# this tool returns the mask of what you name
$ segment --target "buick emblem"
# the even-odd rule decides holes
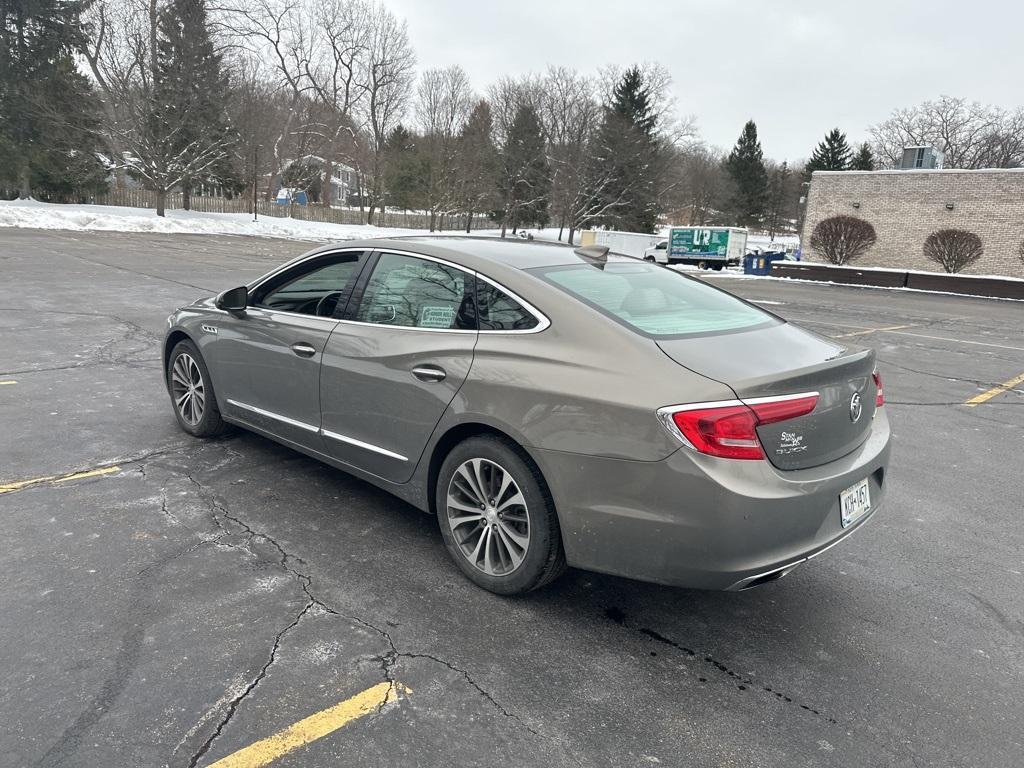
[[[859,393],[854,393],[850,401],[849,413],[851,421],[855,423],[861,418],[863,407]]]

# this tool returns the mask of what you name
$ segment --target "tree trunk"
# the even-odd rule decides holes
[[[376,208],[376,199],[371,199],[368,209],[367,216],[367,225],[373,225],[375,216]],[[362,202],[360,207],[362,208]]]
[[[507,227],[506,221],[503,217],[501,228],[501,235],[500,233],[501,238],[505,238],[506,237]]]
[[[473,216],[473,212],[471,211],[467,213],[466,226],[466,233],[471,235]]]
[[[567,241],[570,245],[574,245],[574,236],[576,229],[574,224],[570,222],[568,236],[568,241]]]
[[[191,210],[191,192],[190,185],[187,181],[182,184],[182,206],[185,211]]]
[[[156,211],[158,217],[165,217],[166,194],[166,190],[162,189],[158,189],[156,192]]]
[[[20,162],[20,166],[18,172],[18,187],[19,199],[28,199],[31,195],[31,189],[30,168],[27,158],[23,157]]]
[[[565,227],[565,218],[563,215],[560,219],[559,230],[558,240],[561,241],[562,239],[563,231]],[[570,245],[571,243],[571,235],[570,237]]]

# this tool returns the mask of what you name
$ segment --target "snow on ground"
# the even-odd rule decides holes
[[[250,214],[217,213],[171,210],[161,219],[152,209],[91,205],[53,204],[29,200],[0,201],[0,226],[60,230],[96,230],[100,231],[243,235],[292,239],[334,241],[399,235],[426,234],[426,230],[422,230],[325,223],[286,218],[261,217],[254,223]]]

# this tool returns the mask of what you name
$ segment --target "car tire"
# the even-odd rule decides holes
[[[210,373],[198,349],[191,340],[183,340],[175,345],[169,358],[166,373],[166,381],[176,419],[183,430],[196,437],[203,438],[215,437],[225,433],[229,426],[223,421],[218,407]]]
[[[488,435],[469,438],[455,446],[443,461],[437,481],[435,501],[439,526],[448,552],[463,573],[478,586],[500,595],[522,594],[544,586],[564,572],[566,565],[560,530],[552,498],[540,472],[529,457],[515,444],[502,437]],[[499,498],[486,498],[498,494],[496,489],[504,491]]]
[[[715,271],[722,271],[723,267],[723,265],[719,263],[717,264],[712,265],[712,269]]]
[[[707,262],[702,260],[698,262],[698,268],[702,270],[707,270],[708,266]]]
[[[645,261],[649,262],[654,263],[656,262],[656,258],[653,256],[647,256],[646,258],[645,256]]]

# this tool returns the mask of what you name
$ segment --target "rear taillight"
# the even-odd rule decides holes
[[[757,426],[793,419],[814,411],[818,398],[817,392],[778,398],[758,398],[745,403],[740,401],[662,409],[661,413],[671,431],[673,425],[689,445],[701,453],[722,458],[753,460],[764,459],[765,455],[756,431]]]
[[[876,388],[876,408],[884,405],[885,399],[884,401],[883,384],[879,373],[876,369],[872,375]]]

